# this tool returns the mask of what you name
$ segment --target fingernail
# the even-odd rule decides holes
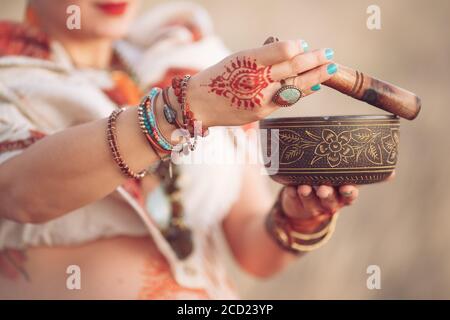
[[[312,91],[317,91],[321,89],[321,85],[320,84],[316,84],[318,85],[315,85],[312,87],[311,88]]]
[[[352,191],[348,191],[340,193],[345,197],[350,197],[352,195]]]
[[[307,42],[303,40],[301,45],[303,50],[303,52],[307,52],[309,48],[309,46]]]
[[[307,189],[307,190],[302,189],[300,192],[301,196],[306,197],[308,197],[311,193],[312,190],[311,189]]]
[[[332,194],[328,191],[324,191],[320,190],[317,192],[317,196],[322,199],[326,199]]]
[[[332,75],[336,73],[338,68],[337,69],[337,65],[335,64],[329,64],[327,67],[327,71],[329,75]]]
[[[325,55],[326,59],[331,60],[333,58],[334,54],[334,53],[333,49],[329,48],[328,47],[325,51]]]

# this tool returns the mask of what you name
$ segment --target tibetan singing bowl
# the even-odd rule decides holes
[[[285,185],[328,185],[337,186],[345,184],[369,184],[379,182],[387,178],[394,170],[397,160],[399,144],[399,117],[392,115],[379,115],[375,116],[347,116],[313,117],[277,118],[260,120],[261,133],[261,139],[263,155],[266,168],[273,180]]]

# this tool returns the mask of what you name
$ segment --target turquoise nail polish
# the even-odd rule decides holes
[[[336,73],[338,68],[337,69],[337,65],[335,64],[331,64],[327,66],[327,71],[329,75],[332,75]]]
[[[303,51],[303,52],[307,52],[309,48],[309,46],[307,42],[306,41],[302,41],[302,45],[301,43]]]
[[[317,91],[321,89],[321,85],[320,84],[316,84],[318,85],[315,85],[312,87],[311,88],[312,91]]]
[[[329,48],[325,50],[325,55],[326,59],[331,60],[333,58],[334,54],[334,53],[333,49]]]

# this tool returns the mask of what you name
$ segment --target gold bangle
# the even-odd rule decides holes
[[[331,219],[325,227],[319,231],[314,233],[303,233],[296,231],[291,231],[290,234],[293,238],[300,240],[307,240],[305,241],[311,240],[315,240],[319,239],[323,237],[328,233],[330,228],[333,223],[335,223],[336,218],[336,215],[333,215]]]
[[[277,239],[282,246],[288,249],[293,252],[309,252],[317,249],[321,247],[327,243],[332,236],[334,232],[337,218],[337,215],[334,215],[332,220],[328,229],[328,233],[326,233],[321,240],[313,244],[302,244],[298,242],[292,241],[290,240],[292,235],[287,233],[285,230],[277,226],[274,227],[274,234]]]
[[[269,233],[282,248],[295,254],[312,251],[318,249],[328,242],[334,232],[338,215],[334,214],[328,224],[320,231],[310,234],[305,234],[300,232],[294,231],[290,224],[289,219],[284,212],[281,206],[280,198],[281,192],[276,202],[271,211],[268,215],[266,221],[266,227]]]
[[[326,233],[324,237],[319,241],[313,244],[309,245],[301,244],[297,242],[293,242],[291,246],[292,246],[292,248],[299,251],[303,251],[307,252],[315,250],[321,247],[327,243],[331,238],[334,233],[336,224],[336,222],[338,215],[335,214],[328,228],[328,233]]]

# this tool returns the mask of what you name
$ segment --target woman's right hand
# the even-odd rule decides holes
[[[272,102],[272,97],[281,86],[280,80],[287,79],[286,84],[293,84],[304,92],[304,96],[313,92],[310,88],[327,80],[337,71],[337,66],[332,63],[333,51],[329,49],[321,49],[308,52],[304,52],[305,42],[301,40],[290,40],[271,43],[260,47],[236,53],[227,57],[217,64],[206,69],[193,76],[189,82],[187,93],[187,99],[194,114],[204,127],[234,125],[241,125],[263,119],[280,107]]]

